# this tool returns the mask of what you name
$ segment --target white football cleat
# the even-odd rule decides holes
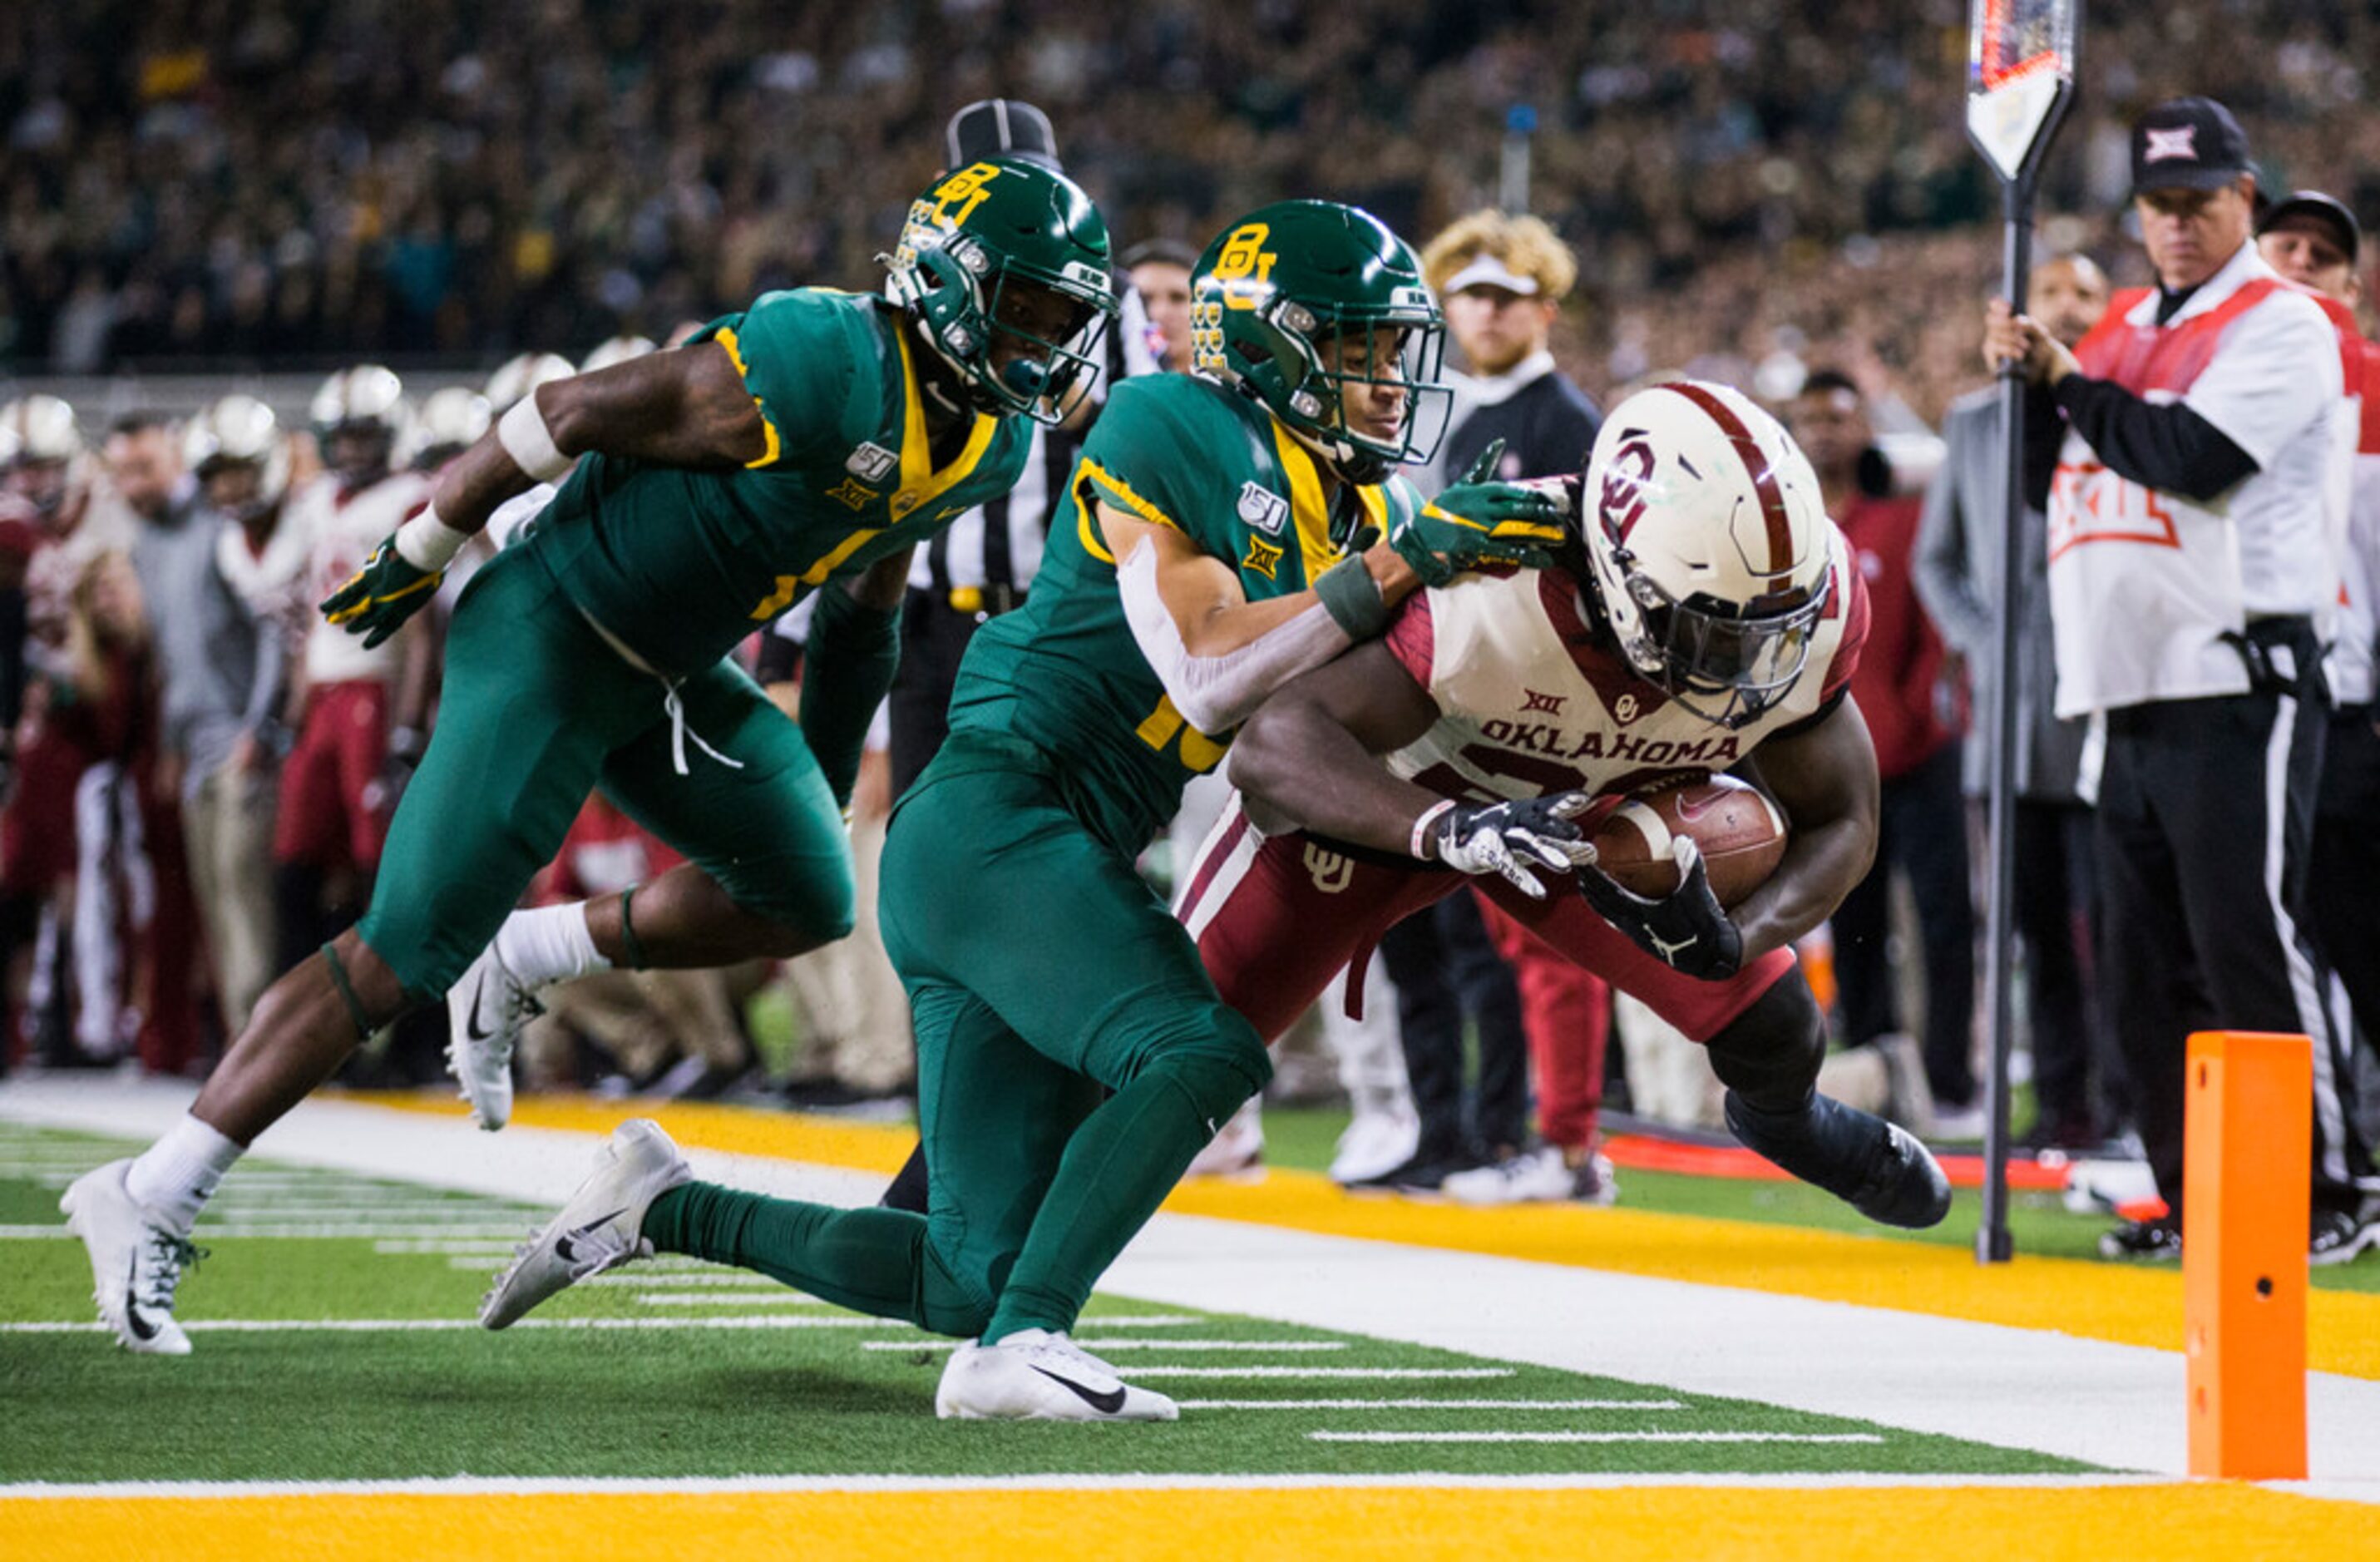
[[[70,1184],[59,1202],[69,1228],[83,1239],[91,1263],[98,1312],[124,1348],[136,1353],[181,1356],[190,1353],[190,1341],[173,1315],[175,1293],[184,1269],[200,1256],[198,1250],[163,1218],[136,1202],[127,1186],[127,1175],[133,1163],[129,1158],[105,1164]]]
[[[1111,1365],[1081,1349],[1065,1334],[1036,1329],[1013,1332],[992,1346],[968,1341],[959,1346],[947,1365],[937,1392],[936,1409],[941,1419],[1099,1422],[1112,1421],[1175,1421],[1179,1409],[1170,1397],[1123,1383]]]
[[[661,1193],[691,1180],[691,1167],[657,1123],[642,1118],[623,1122],[599,1154],[596,1168],[555,1217],[522,1246],[481,1301],[479,1319],[486,1329],[503,1329],[553,1295],[581,1280],[654,1252],[639,1229],[648,1208]]]
[[[1616,1180],[1611,1162],[1598,1153],[1573,1167],[1559,1146],[1546,1145],[1508,1157],[1502,1161],[1448,1176],[1440,1190],[1456,1202],[1475,1206],[1492,1206],[1528,1202],[1578,1202],[1607,1205],[1616,1200]]]
[[[1384,1176],[1412,1161],[1419,1150],[1421,1124],[1409,1102],[1400,1101],[1390,1106],[1367,1106],[1359,1100],[1351,1122],[1337,1141],[1328,1175],[1336,1182],[1344,1185],[1366,1182]]]
[[[504,964],[492,941],[447,993],[449,1020],[448,1066],[480,1128],[492,1132],[507,1123],[513,1102],[512,1058],[526,1020],[544,1012],[532,992]]]

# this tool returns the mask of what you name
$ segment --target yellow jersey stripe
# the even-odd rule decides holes
[[[1312,455],[1276,420],[1270,421],[1278,459],[1291,487],[1292,507],[1305,579],[1308,586],[1325,569],[1338,562],[1341,555],[1329,532],[1329,511],[1318,470]]]
[[[932,470],[930,444],[926,428],[922,397],[917,378],[906,325],[896,328],[895,338],[900,351],[905,386],[905,417],[900,464],[900,488],[892,497],[892,513],[896,520],[913,513],[969,475],[989,448],[1001,426],[1000,419],[978,412],[966,445],[950,465],[940,471]]]
[[[764,433],[765,447],[761,456],[745,464],[749,470],[772,464],[782,456],[782,444],[779,433],[770,418],[760,397],[756,393],[752,397],[756,409],[759,412]],[[713,336],[726,350],[735,370],[749,390],[750,369],[741,351],[737,336],[732,328],[722,326]]]

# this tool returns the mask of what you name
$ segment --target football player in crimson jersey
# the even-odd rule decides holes
[[[1815,1093],[1826,1026],[1791,950],[1866,873],[1875,847],[1878,782],[1870,738],[1846,687],[1865,630],[1866,601],[1844,542],[1822,512],[1815,476],[1779,423],[1731,389],[1685,381],[1640,392],[1606,421],[1585,479],[1579,530],[1563,569],[1472,574],[1409,599],[1385,635],[1283,688],[1245,725],[1231,769],[1243,795],[1207,842],[1180,909],[1222,997],[1269,1038],[1280,1035],[1343,963],[1361,960],[1388,926],[1478,876],[1488,895],[1547,944],[1633,994],[1710,1051],[1733,1133],[1754,1150],[1887,1225],[1929,1227],[1948,1214],[1950,1190],[1929,1153],[1902,1129]],[[1758,782],[1780,805],[1793,828],[1779,872],[1729,914],[1711,894],[1690,838],[1675,843],[1683,885],[1666,900],[1637,897],[1596,869],[1576,836],[1588,799],[1727,770]]]

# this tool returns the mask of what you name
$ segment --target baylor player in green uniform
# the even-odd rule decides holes
[[[832,1301],[967,1337],[944,1372],[937,1404],[943,1416],[1171,1420],[1172,1401],[1127,1384],[1066,1337],[1094,1282],[1158,1205],[1200,1146],[1270,1073],[1262,1040],[1217,997],[1190,939],[1134,871],[1134,857],[1176,806],[1186,778],[1219,763],[1233,728],[1273,686],[1379,631],[1391,603],[1461,567],[1488,560],[1535,564],[1561,534],[1554,501],[1512,484],[1467,482],[1427,506],[1390,470],[1423,454],[1441,323],[1411,250],[1367,213],[1304,201],[1260,209],[1210,245],[1196,278],[1201,376],[1150,376],[1119,384],[1087,440],[1027,605],[979,630],[960,670],[948,742],[896,809],[884,862],[882,929],[914,1004],[929,1213],[834,1209],[697,1184],[654,1124],[624,1126],[598,1172],[498,1282],[481,1318],[499,1328],[573,1280],[656,1248],[749,1265]]]
[[[895,619],[912,545],[952,517],[1010,488],[1026,456],[1023,416],[1056,421],[1087,389],[1097,336],[1115,309],[1104,221],[1076,185],[1037,163],[994,159],[953,172],[913,205],[891,265],[892,299],[809,289],[768,295],[681,348],[541,387],[443,472],[433,498],[323,604],[327,616],[378,642],[431,597],[451,556],[504,498],[573,470],[524,543],[501,554],[472,580],[455,612],[437,732],[395,815],[370,909],[360,924],[278,981],[184,1120],[145,1155],[94,1172],[68,1199],[92,1256],[104,1315],[134,1349],[187,1350],[170,1311],[193,1219],[225,1168],[381,1024],[447,991],[481,953],[596,786],[689,860],[634,893],[540,913],[527,942],[548,965],[708,965],[801,952],[848,932],[856,896],[841,820],[868,721],[892,677]],[[483,958],[455,1044],[482,1126],[498,1127],[510,1104],[504,1025],[521,1007],[501,958]],[[724,653],[812,590],[821,590],[800,726],[780,713]]]

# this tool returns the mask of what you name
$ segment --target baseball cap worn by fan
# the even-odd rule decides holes
[[[2350,264],[2359,258],[2361,235],[2360,226],[2347,205],[2322,191],[2300,189],[2265,208],[2255,224],[2258,237],[2293,222],[2313,222],[2324,227]]]
[[[2215,189],[2228,185],[2243,173],[2252,173],[2246,134],[2234,116],[2221,104],[2204,97],[2187,97],[2162,102],[2143,113],[2131,128],[2132,194],[2161,189]]]
[[[946,166],[954,170],[993,157],[1017,158],[1033,163],[1053,171],[1062,171],[1050,121],[1043,110],[1020,100],[994,98],[969,104],[953,114],[946,128]]]
[[[1502,258],[1489,251],[1483,250],[1448,279],[1443,289],[1444,296],[1451,297],[1474,287],[1494,287],[1523,297],[1534,297],[1541,290],[1535,277],[1522,275],[1511,270]]]

